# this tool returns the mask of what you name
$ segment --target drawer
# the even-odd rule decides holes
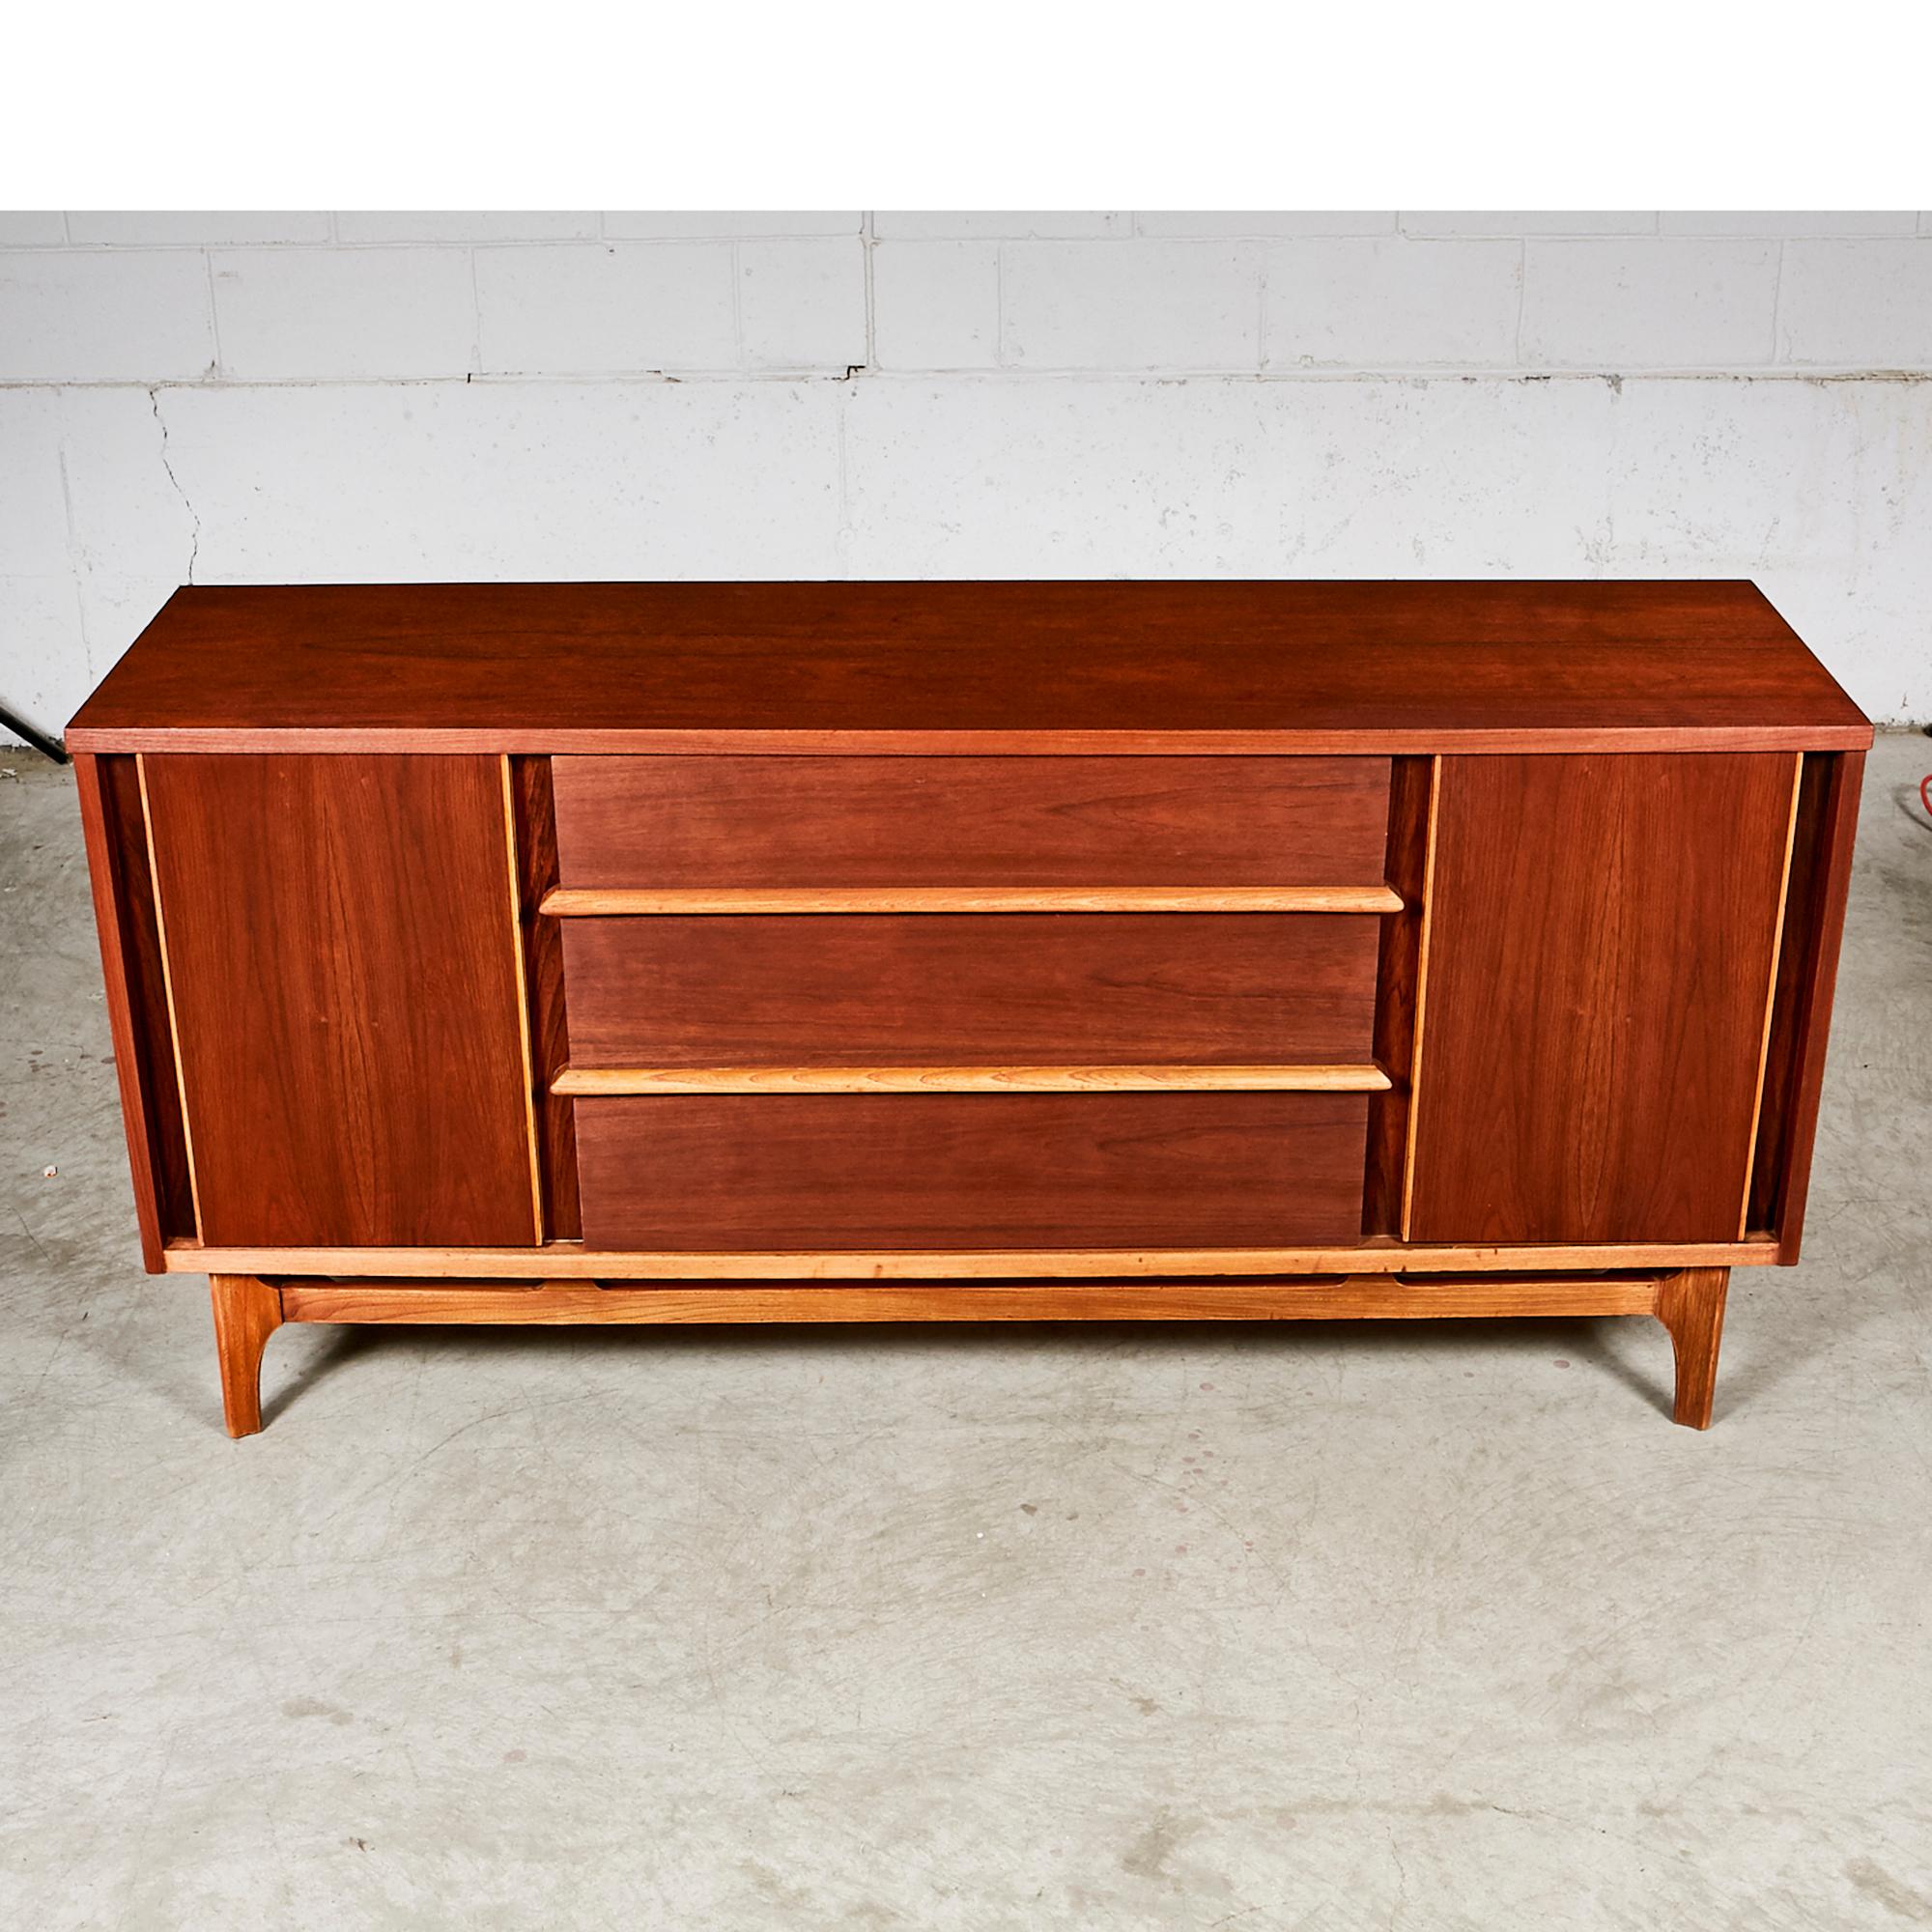
[[[1386,757],[839,757],[559,756],[552,761],[560,881],[564,889],[802,889],[1378,887],[1383,883],[1390,766]]]
[[[989,1065],[1129,1063],[1202,1065],[1368,1063],[1371,1053],[1379,921],[1365,915],[879,915],[573,918],[562,923],[573,1067]]]
[[[693,1249],[1319,1245],[1355,1243],[1360,1234],[1367,1100],[1362,1094],[1178,1093],[1125,1094],[955,1094],[658,1095],[583,1099],[575,1102],[584,1245],[591,1249]]]

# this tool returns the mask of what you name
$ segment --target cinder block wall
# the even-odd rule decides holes
[[[1932,214],[1551,213],[0,214],[0,696],[58,728],[178,582],[696,577],[1747,575],[1757,578],[1870,712],[1889,720],[1932,716]]]

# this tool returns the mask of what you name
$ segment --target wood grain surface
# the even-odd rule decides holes
[[[271,1284],[250,1275],[213,1274],[209,1282],[226,1430],[231,1438],[239,1438],[258,1433],[263,1425],[260,1402],[260,1370],[267,1342],[285,1319],[279,1291]]]
[[[1370,1057],[1378,922],[1366,916],[1054,916],[1019,915],[582,919],[559,922],[568,977],[573,1067],[749,1065],[1366,1062]]]
[[[78,754],[74,762],[106,1001],[144,1264],[149,1272],[160,1272],[165,1242],[198,1233],[147,844],[145,818],[135,757]]]
[[[556,1093],[573,1096],[666,1094],[956,1093],[1279,1092],[1378,1093],[1389,1087],[1388,1077],[1374,1065],[871,1065],[571,1068],[557,1076]]]
[[[1668,1276],[1659,1287],[1656,1314],[1670,1335],[1675,1364],[1674,1422],[1702,1431],[1711,1426],[1728,1283],[1727,1268],[1687,1269]]]
[[[557,889],[546,894],[540,911],[554,918],[787,916],[995,914],[1277,914],[1377,915],[1399,910],[1401,901],[1387,887],[956,887],[593,889]]]
[[[896,758],[663,756],[557,758],[553,765],[560,874],[566,889],[870,889],[1379,886],[1382,880],[1388,761],[1375,758],[951,757]]]
[[[1660,1286],[1656,1276],[1538,1277],[1533,1275],[1474,1281],[1407,1281],[1392,1276],[1348,1276],[1318,1280],[1145,1278],[1072,1283],[1049,1280],[992,1285],[968,1281],[902,1285],[876,1283],[722,1288],[713,1282],[633,1288],[556,1284],[519,1287],[480,1281],[425,1286],[405,1281],[287,1282],[279,1288],[283,1320],[304,1322],[552,1324],[938,1321],[1421,1320],[1654,1314]]]
[[[1763,1021],[1776,940],[1795,769],[1791,754],[1445,759],[1442,765],[1417,1089],[1410,1238],[1431,1241],[1697,1241],[1735,1238],[1750,1152]]]
[[[642,1096],[577,1101],[584,1242],[600,1248],[892,1247],[1334,1242],[1358,1230],[1366,1098],[1352,1094],[1125,1094]]]
[[[1107,582],[200,586],[179,590],[69,726],[71,749],[558,751],[1352,753],[1678,748],[1865,749],[1870,726],[1756,588],[1742,582]]]
[[[1778,1259],[1775,1240],[1746,1242],[1549,1244],[1400,1244],[1384,1240],[1325,1245],[983,1249],[651,1250],[602,1250],[568,1241],[530,1248],[438,1248],[208,1247],[185,1241],[171,1242],[163,1253],[166,1273],[231,1272],[289,1276],[613,1280],[708,1279],[782,1281],[1000,1279],[1047,1276],[1069,1279],[1159,1274],[1196,1275],[1581,1271],[1771,1265]]]
[[[1387,881],[1401,899],[1401,909],[1380,919],[1374,1015],[1373,1060],[1391,1074],[1391,1087],[1370,1102],[1362,1232],[1369,1236],[1393,1236],[1402,1233],[1406,1185],[1407,1149],[1416,1038],[1416,1015],[1429,847],[1437,759],[1403,758],[1393,761],[1385,867]]]
[[[519,915],[525,961],[529,1041],[542,1191],[544,1238],[573,1239],[581,1236],[574,1114],[568,1100],[554,1092],[554,1079],[570,1065],[570,1027],[566,1002],[564,944],[560,923],[538,911],[544,897],[558,882],[549,758],[511,759],[510,771],[519,876]]]
[[[182,754],[145,758],[144,779],[203,1236],[212,1243],[534,1243],[527,1100],[501,772],[494,758]]]
[[[1775,1231],[1782,1263],[1796,1263],[1800,1250],[1865,757],[1861,753],[1805,757],[1771,1027],[1747,1222],[1747,1231]]]

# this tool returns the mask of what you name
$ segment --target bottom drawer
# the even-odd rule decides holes
[[[1359,1239],[1368,1098],[1364,1094],[1305,1093],[1178,1093],[1119,1094],[651,1095],[581,1099],[575,1104],[584,1245],[593,1249],[678,1249],[1328,1245]]]

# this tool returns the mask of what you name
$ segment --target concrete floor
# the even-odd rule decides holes
[[[0,1925],[10,1928],[427,1927],[1000,1928],[1885,1927],[1932,1922],[1932,837],[1907,814],[1932,743],[1881,739],[1866,798],[1804,1264],[1738,1275],[1713,1434],[1668,1425],[1666,1338],[1650,1321],[1065,1331],[282,1331],[269,1348],[267,1435],[225,1439],[202,1284],[140,1274],[71,781],[18,753],[0,802]]]

